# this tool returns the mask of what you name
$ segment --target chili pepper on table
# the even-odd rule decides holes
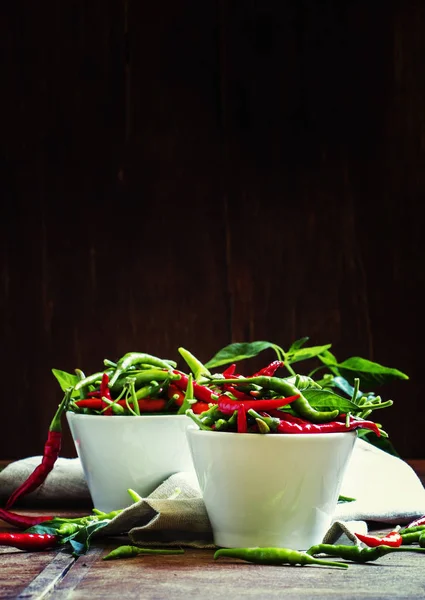
[[[397,547],[401,546],[404,540],[398,531],[391,531],[391,532],[382,537],[357,533],[355,534],[357,538],[369,547],[373,548],[382,545]]]
[[[8,546],[27,551],[42,551],[57,545],[59,540],[57,536],[50,534],[17,533],[5,532],[7,533],[0,533],[0,546]]]
[[[181,549],[173,549],[169,548],[165,549],[155,548],[142,548],[137,546],[129,545],[122,545],[113,550],[108,554],[104,556],[102,560],[106,560],[128,558],[134,557],[140,555],[170,555],[183,554],[185,550]]]
[[[221,557],[238,558],[255,564],[274,565],[279,566],[284,564],[295,565],[304,565],[311,564],[344,568],[348,568],[347,563],[318,559],[302,552],[286,548],[280,548],[266,547],[264,548],[225,548],[217,550],[214,555],[215,560]]]
[[[425,548],[421,548],[401,545],[396,547],[385,545],[380,545],[373,548],[362,548],[356,545],[343,545],[319,544],[313,546],[306,551],[307,554],[314,556],[322,554],[330,556],[338,557],[355,562],[366,563],[364,562],[374,561],[387,554],[394,552],[416,552],[421,553],[425,552]]]
[[[425,532],[425,525],[419,525],[415,526],[407,526],[398,530],[401,535],[408,534],[416,532]]]
[[[402,545],[406,545],[419,542],[420,538],[424,533],[424,531],[422,530],[418,530],[414,532],[404,533],[399,533],[402,540]]]
[[[418,526],[425,526],[425,515],[414,520],[405,527],[410,529],[410,528]]]
[[[53,468],[60,452],[62,436],[62,427],[61,422],[63,414],[66,410],[71,397],[72,388],[68,388],[50,424],[49,428],[48,437],[44,447],[42,461],[29,476],[10,496],[6,503],[6,510],[10,508],[19,498],[32,492],[38,488],[44,481]]]
[[[51,516],[31,516],[23,515],[8,511],[0,508],[0,519],[6,522],[11,525],[16,527],[20,529],[26,529],[33,526],[37,525],[45,521],[49,521],[54,518]]]
[[[292,404],[292,408],[299,416],[308,420],[314,423],[322,423],[334,420],[339,414],[339,410],[329,411],[319,411],[312,407],[300,390],[293,384],[287,380],[275,377],[263,376],[254,377],[231,379],[226,379],[226,383],[234,383],[240,385],[244,383],[249,384],[253,383],[258,385],[267,390],[271,390],[283,397],[294,396],[298,395],[298,397]],[[224,381],[220,379],[212,379],[209,384],[221,385]]]

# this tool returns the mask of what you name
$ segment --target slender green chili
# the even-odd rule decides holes
[[[355,562],[366,563],[364,562],[374,561],[387,554],[394,552],[417,552],[421,553],[425,552],[425,548],[421,548],[409,546],[399,546],[397,547],[382,545],[372,548],[362,548],[356,545],[343,545],[319,544],[313,546],[306,551],[308,555],[312,555],[323,554],[338,557]]]
[[[315,558],[306,553],[286,548],[280,548],[267,547],[263,548],[225,548],[217,550],[214,555],[214,559],[221,557],[238,558],[255,564],[276,565],[281,565],[285,564],[294,565],[302,565],[313,564],[325,566],[331,566],[343,568],[349,568],[346,563],[330,561]]]
[[[144,548],[139,547],[130,545],[123,545],[118,547],[113,550],[108,554],[104,556],[102,560],[109,560],[116,559],[129,558],[134,557],[140,555],[168,555],[183,554],[185,550],[181,549],[174,549]]]
[[[168,370],[176,365],[149,354],[136,352],[129,352],[122,357],[117,363],[117,365],[109,382],[109,387],[112,388],[120,375],[128,369],[128,368],[137,364],[150,364],[157,367]]]

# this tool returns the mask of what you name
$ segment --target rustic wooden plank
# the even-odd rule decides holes
[[[59,551],[48,565],[44,568],[42,572],[37,575],[25,589],[21,591],[17,597],[20,600],[41,600],[51,594],[75,562],[76,558],[72,556],[69,552]]]
[[[79,558],[68,571],[55,589],[54,594],[55,600],[65,600],[73,595],[77,589],[81,587],[83,579],[87,576],[93,564],[104,554],[104,550],[102,546],[97,547],[93,544],[89,552],[85,555]]]
[[[0,598],[16,598],[23,590],[27,588],[31,583],[51,562],[55,556],[55,551],[30,553],[21,551],[10,547],[0,547],[0,562],[1,566],[0,573]],[[7,529],[2,527],[2,532]]]
[[[293,598],[343,599],[357,597],[365,597],[377,600],[385,597],[409,599],[421,597],[425,580],[422,556],[401,554],[384,557],[375,563],[365,565],[351,563],[347,570],[309,566],[301,568],[252,565],[242,561],[225,559],[213,561],[213,550],[198,550],[187,548],[184,555],[164,556],[140,556],[133,559],[110,561],[102,561],[100,557],[89,566],[87,573],[71,596],[73,600],[85,600],[89,598],[101,598],[116,599],[124,597],[153,599],[173,597],[178,600],[190,597],[197,600],[207,597],[217,599],[225,597],[280,598],[284,595]],[[111,544],[105,544],[105,553],[111,548]]]

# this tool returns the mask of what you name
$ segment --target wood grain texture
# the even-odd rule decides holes
[[[400,454],[411,459],[423,457],[421,423],[423,394],[421,341],[424,319],[422,220],[417,213],[425,194],[425,83],[425,10],[420,2],[317,2],[295,0],[239,3],[220,0],[142,3],[118,0],[60,3],[49,0],[36,6],[24,0],[4,6],[1,32],[7,58],[4,69],[3,122],[0,158],[4,202],[1,218],[1,360],[7,384],[2,389],[5,430],[0,440],[0,456],[9,459],[40,453],[54,408],[61,398],[50,368],[96,370],[105,357],[115,359],[128,350],[142,350],[177,359],[177,346],[187,346],[204,361],[229,342],[268,339],[285,346],[306,334],[316,344],[331,342],[338,358],[359,355],[408,372],[411,381],[391,385],[381,392],[396,402],[381,418]],[[69,432],[65,432],[63,455],[76,455]]]

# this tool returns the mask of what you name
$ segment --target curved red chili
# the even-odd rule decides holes
[[[284,366],[284,362],[283,362],[279,360],[274,360],[268,365],[259,371],[253,374],[251,377],[264,376],[273,376],[277,370],[278,369]]]
[[[401,534],[397,531],[393,531],[382,537],[355,533],[356,537],[365,544],[369,547],[375,547],[383,545],[394,547],[398,547],[402,545],[403,541]]]
[[[60,404],[50,424],[47,440],[44,447],[42,461],[34,470],[30,475],[11,495],[7,501],[5,508],[8,509],[21,497],[28,494],[38,488],[45,480],[47,476],[53,468],[61,450],[62,431],[61,420],[63,414],[66,410],[71,397],[72,388],[68,388],[63,399]]]
[[[30,516],[17,514],[0,508],[0,519],[9,524],[21,529],[26,529],[39,524],[39,523],[52,520],[55,517],[51,516]]]
[[[218,395],[212,390],[206,386],[201,385],[193,381],[193,391],[194,397],[198,400],[208,403],[217,403]],[[182,372],[177,370],[173,370],[173,373],[180,375],[180,379],[173,380],[174,385],[175,385],[181,390],[186,391],[188,384],[189,378],[186,374]]]
[[[41,551],[56,546],[58,542],[58,536],[51,534],[16,533],[9,532],[4,533],[0,533],[0,545],[13,547],[21,550],[32,551]]]

